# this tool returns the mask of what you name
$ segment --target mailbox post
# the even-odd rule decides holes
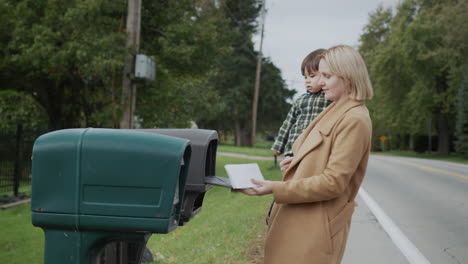
[[[96,263],[100,251],[108,244],[115,241],[137,242],[143,249],[151,233],[168,233],[177,227],[179,223],[191,155],[191,148],[189,140],[156,134],[125,130],[87,128],[89,129],[69,129],[52,132],[41,136],[36,141],[33,148],[33,157],[32,198],[31,205],[33,225],[41,227],[45,234],[45,264],[64,263]]]

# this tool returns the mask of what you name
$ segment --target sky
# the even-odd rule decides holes
[[[380,4],[385,8],[390,7],[394,9],[400,0],[361,0],[357,1],[349,0],[266,0],[266,11],[263,44],[262,48],[263,56],[269,58],[282,72],[282,76],[289,88],[297,90],[296,96],[305,92],[304,79],[300,71],[300,66],[304,57],[309,53],[318,48],[328,48],[340,44],[346,44],[355,47],[359,46],[359,37],[362,33],[364,27],[368,22],[370,13],[374,11]],[[260,35],[254,36],[255,48],[259,51]]]

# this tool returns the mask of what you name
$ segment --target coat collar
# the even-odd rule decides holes
[[[357,101],[348,97],[337,103],[333,103],[334,106],[329,110],[327,116],[322,122],[318,123],[320,120],[316,123],[316,128],[324,135],[328,136],[331,132],[332,129],[336,123],[342,116],[345,113],[350,110],[350,109],[360,105],[364,105],[362,101]],[[320,119],[322,119],[323,115]]]
[[[318,116],[312,122],[295,141],[293,148],[293,150],[297,150],[292,161],[290,166],[285,173],[285,174],[302,160],[305,155],[320,144],[323,140],[323,136],[328,136],[339,119],[349,110],[357,106],[363,105],[363,101],[357,101],[348,97],[338,103],[334,102],[330,105]]]

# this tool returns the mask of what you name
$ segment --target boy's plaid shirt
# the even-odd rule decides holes
[[[321,91],[317,93],[308,92],[300,96],[293,104],[285,120],[279,130],[279,133],[271,149],[276,152],[281,153],[285,155],[292,154],[292,145],[297,138],[310,123],[314,119],[332,102],[325,99],[323,91]]]

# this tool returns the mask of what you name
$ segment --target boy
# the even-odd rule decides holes
[[[302,74],[305,78],[305,84],[307,92],[299,97],[293,104],[288,114],[279,131],[279,133],[271,149],[274,151],[277,156],[283,154],[286,156],[293,156],[292,150],[292,146],[295,140],[310,123],[316,117],[332,102],[327,100],[326,100],[319,84],[320,75],[318,73],[318,67],[320,59],[320,54],[324,52],[324,49],[317,49],[306,56],[301,65],[301,70]]]

